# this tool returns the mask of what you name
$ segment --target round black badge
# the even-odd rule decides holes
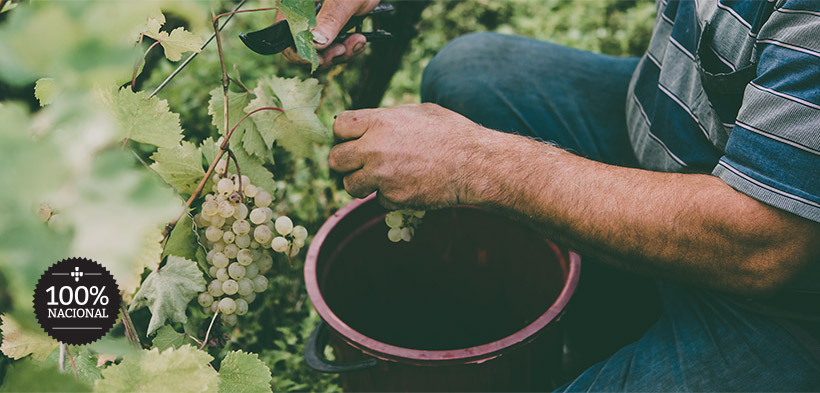
[[[35,288],[34,295],[34,312],[41,326],[51,337],[64,344],[79,345],[91,343],[104,336],[116,321],[121,300],[118,287],[114,278],[104,267],[93,261],[83,258],[69,258],[54,264],[44,272]]]

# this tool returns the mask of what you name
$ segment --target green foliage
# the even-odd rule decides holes
[[[134,92],[126,88],[115,91],[106,91],[101,94],[102,100],[107,106],[116,120],[120,137],[161,147],[172,148],[178,145],[183,137],[179,122],[179,115],[169,111],[167,102],[154,97],[148,99],[148,94],[144,92]]]
[[[130,310],[134,310],[146,306],[151,310],[152,316],[148,326],[147,335],[152,334],[169,320],[183,323],[187,322],[186,308],[188,303],[200,292],[204,291],[206,283],[202,273],[195,262],[179,257],[171,255],[163,267],[151,273],[143,282],[139,290],[135,295]]]
[[[177,65],[170,61],[199,48],[199,38],[211,33],[209,6],[187,1],[141,2],[76,1],[23,3],[0,19],[0,81],[21,86],[38,81],[33,93],[44,107],[33,113],[17,103],[0,100],[0,164],[9,169],[0,178],[0,238],[0,273],[8,284],[0,293],[11,295],[11,309],[3,316],[1,351],[15,358],[0,390],[87,390],[96,381],[96,391],[281,391],[340,391],[336,376],[316,373],[304,365],[304,343],[319,319],[306,298],[299,256],[292,263],[278,257],[270,274],[271,290],[259,296],[233,330],[215,322],[206,345],[209,354],[186,345],[203,338],[211,320],[192,299],[204,286],[203,273],[193,260],[204,264],[204,253],[190,216],[184,215],[162,247],[161,228],[183,211],[181,201],[191,193],[218,152],[224,126],[219,60],[214,43],[204,51],[155,98],[116,87],[130,80],[134,65],[150,43],[134,46],[139,32],[162,41],[166,56],[144,69],[143,90],[152,91]],[[327,161],[330,119],[349,104],[348,90],[361,80],[360,62],[341,67],[342,73],[308,75],[318,63],[309,28],[315,25],[312,0],[284,0],[280,7],[290,22],[299,55],[314,61],[310,70],[285,63],[280,56],[258,56],[240,44],[236,34],[269,26],[274,12],[249,13],[233,18],[222,35],[229,75],[244,82],[251,92],[229,92],[229,127],[255,108],[275,105],[286,112],[263,111],[253,115],[239,126],[230,142],[243,174],[275,195],[275,214],[286,214],[315,232],[325,219],[351,198],[330,179]],[[421,71],[432,56],[454,37],[473,31],[493,31],[524,35],[613,55],[639,55],[646,47],[655,11],[651,1],[613,0],[584,1],[552,0],[522,0],[514,2],[473,1],[435,2],[426,9],[416,37],[384,100],[385,105],[417,101]],[[127,343],[118,325],[106,337],[79,351],[72,347],[81,383],[56,371],[55,343],[40,331],[31,315],[31,290],[45,267],[68,255],[83,255],[100,261],[113,272],[128,303],[151,310],[131,313],[140,335],[154,333],[151,351],[136,349]],[[46,224],[36,214],[42,201],[54,211]],[[165,266],[146,275],[145,268],[155,270],[165,258]],[[166,20],[156,7],[176,17]],[[96,367],[97,360],[110,361],[108,366]]]
[[[179,221],[171,232],[165,245],[165,249],[161,258],[172,255],[191,260],[197,260],[196,251],[200,249],[199,243],[192,219],[187,213]],[[194,247],[190,246],[193,244],[197,246]]]
[[[38,364],[34,361],[30,359],[25,359],[11,365],[7,372],[5,380],[0,385],[0,392],[87,392],[91,390],[89,386],[81,382],[75,380],[74,376],[69,373],[60,373],[55,365]]]
[[[166,392],[185,393],[216,392],[218,388],[218,379],[217,372],[208,365],[214,358],[202,351],[196,349],[189,345],[185,345],[178,348],[171,348],[161,351],[157,348],[142,351],[140,355],[126,358],[120,364],[109,367],[102,371],[103,378],[97,381],[94,390],[98,392]]]
[[[19,359],[31,355],[34,359],[42,361],[47,357],[58,347],[59,343],[44,332],[35,330],[27,331],[10,317],[5,315],[0,315],[0,333],[2,333],[2,343],[0,343],[0,350],[6,356],[12,359]]]
[[[161,26],[165,23],[165,17],[160,12],[158,15],[148,20],[148,28],[143,34],[154,39],[159,41],[161,46],[164,47],[166,59],[173,61],[179,61],[184,53],[189,51],[198,53],[203,43],[202,39],[180,27],[173,30],[169,33],[165,31],[160,31]]]
[[[52,103],[57,96],[60,92],[60,87],[53,78],[42,78],[37,80],[34,93],[41,106],[45,106]]]
[[[193,194],[199,182],[204,177],[205,172],[202,166],[202,152],[191,142],[184,141],[179,145],[171,147],[159,147],[157,151],[150,157],[154,162],[150,167],[162,177],[165,182],[174,187],[179,194],[189,195]]]
[[[498,33],[519,35],[595,52],[618,56],[640,56],[647,48],[655,16],[654,2],[650,0],[606,0],[584,1],[562,0],[528,0],[506,1],[473,0],[433,2],[424,12],[418,29],[420,34],[413,40],[410,50],[402,61],[402,66],[393,79],[382,106],[419,102],[419,88],[423,69],[432,57],[449,42],[462,35],[479,31],[493,31]],[[355,80],[343,84],[352,87]]]
[[[270,383],[271,379],[271,372],[267,365],[259,359],[257,354],[243,352],[239,351],[229,352],[221,362],[219,373],[219,393],[259,393],[272,392]]]
[[[165,325],[157,330],[157,334],[152,341],[152,347],[156,348],[163,351],[169,348],[178,348],[191,341],[184,334],[176,332],[172,326],[168,325]]]
[[[285,112],[267,111],[258,113],[253,119],[263,139],[267,145],[271,145],[275,142],[293,154],[304,157],[310,155],[314,144],[330,141],[330,134],[328,128],[320,121],[315,112],[319,105],[322,90],[315,78],[302,81],[296,78],[289,79],[273,77],[259,79],[259,85],[254,91],[256,98],[252,100],[246,109],[247,112],[264,107],[281,107]]]

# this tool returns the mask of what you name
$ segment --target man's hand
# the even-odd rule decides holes
[[[463,202],[467,192],[466,174],[471,172],[466,168],[473,159],[474,145],[484,136],[497,133],[487,130],[458,114],[433,104],[415,104],[386,109],[370,109],[344,112],[338,116],[334,124],[334,133],[337,139],[344,141],[330,150],[329,161],[331,169],[344,174],[344,187],[354,197],[363,197],[377,190],[381,203],[390,208],[405,207],[443,207]]]
[[[379,4],[379,0],[325,0],[317,16],[317,26],[312,30],[314,37],[314,44],[319,52],[320,69],[327,68],[334,64],[342,63],[363,52],[365,48],[366,40],[362,34],[354,34],[347,38],[344,43],[333,43],[340,31],[352,16],[365,14],[371,11]],[[287,61],[297,63],[308,63],[299,56],[293,48],[288,48],[282,53]],[[281,13],[277,13],[277,22],[285,18]]]

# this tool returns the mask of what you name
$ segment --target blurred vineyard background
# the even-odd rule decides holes
[[[419,87],[422,71],[431,58],[452,39],[469,32],[488,31],[526,36],[615,56],[639,56],[647,47],[655,14],[654,2],[646,0],[466,0],[401,3],[399,9],[408,7],[421,12],[418,20],[411,24],[410,34],[415,34],[402,57],[390,59],[384,56],[393,50],[372,48],[351,62],[315,75],[325,87],[319,113],[324,123],[330,125],[335,114],[366,102],[378,102],[384,107],[419,102]],[[335,376],[315,373],[304,365],[302,351],[305,340],[319,319],[306,298],[302,275],[302,260],[291,266],[279,262],[272,280],[272,288],[236,328],[224,331],[225,351],[241,348],[258,354],[273,369],[274,391],[340,391]],[[294,159],[284,152],[276,152],[275,176],[281,187],[275,196],[286,201],[294,221],[305,223],[312,235],[331,213],[351,200],[328,173],[326,161],[327,147],[318,150],[313,158]],[[180,114],[182,126],[188,140],[198,143],[215,133],[208,110],[209,91],[219,86],[220,67],[214,44],[204,51],[160,93],[159,97],[168,101],[172,111]],[[238,39],[238,33],[260,29],[271,24],[274,16],[269,13],[250,13],[236,16],[224,31],[227,68],[244,80],[254,80],[263,75],[296,76],[307,77],[308,71],[302,67],[286,63],[280,56],[260,56],[247,49]],[[154,51],[147,58],[145,70],[136,82],[139,90],[153,91],[179,64],[166,61],[160,52]],[[373,66],[391,61],[398,65],[383,96],[362,97],[361,93],[368,75],[378,71]],[[33,96],[33,86],[13,87],[0,82],[0,98],[28,101],[33,111],[38,107]],[[174,15],[175,10],[169,10],[168,27],[190,23],[190,15]],[[144,309],[133,313],[135,324],[143,327],[150,314]],[[274,1],[248,1],[245,9],[272,6]],[[207,23],[187,28],[204,37],[209,34]],[[560,70],[549,70],[550,74],[531,76],[535,78],[560,76]],[[0,382],[8,361],[0,355]],[[0,307],[3,302],[3,277],[0,271]],[[143,157],[151,156],[152,150],[136,152]]]

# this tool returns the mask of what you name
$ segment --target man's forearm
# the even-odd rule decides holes
[[[551,146],[522,137],[487,131],[481,135],[479,151],[473,154],[465,187],[466,202],[514,213],[521,216],[551,237],[579,251],[630,270],[743,294],[761,294],[779,287],[817,257],[817,246],[813,245],[820,236],[817,224],[770,207],[734,190],[719,179],[709,175],[664,173],[612,166],[585,159]]]

